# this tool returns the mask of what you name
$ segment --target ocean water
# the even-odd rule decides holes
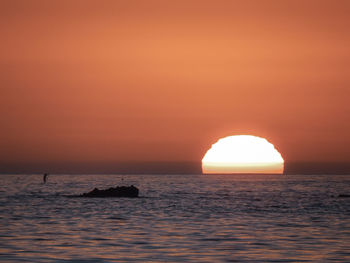
[[[344,175],[161,175],[50,175],[46,184],[42,184],[42,175],[0,175],[0,261],[7,262],[183,262],[350,262],[350,198],[339,198],[338,194],[350,194],[350,176]],[[89,191],[96,187],[105,189],[114,185],[136,185],[140,190],[140,198],[72,198],[67,196]]]

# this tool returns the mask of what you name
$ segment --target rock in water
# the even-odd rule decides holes
[[[350,198],[350,194],[339,194],[338,197],[341,198]]]
[[[102,190],[100,190],[97,188],[87,193],[83,193],[80,197],[138,197],[139,192],[138,188],[132,185],[130,186],[118,186],[114,188],[112,187],[108,189]]]

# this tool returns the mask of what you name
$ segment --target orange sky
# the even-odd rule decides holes
[[[304,1],[95,1],[0,1],[0,119],[1,123],[0,142],[0,162],[81,161],[200,161],[208,148],[220,137],[238,134],[251,134],[266,138],[276,146],[286,161],[350,161],[350,105],[350,1]]]

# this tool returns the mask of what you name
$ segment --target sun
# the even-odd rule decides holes
[[[283,174],[284,168],[284,161],[280,153],[275,149],[274,145],[269,142],[265,139],[260,137],[249,135],[236,135],[234,136],[230,136],[220,139],[207,151],[202,160],[202,170],[204,174],[222,174],[245,173]]]

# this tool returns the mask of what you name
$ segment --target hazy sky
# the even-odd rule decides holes
[[[251,134],[264,137],[274,144],[286,161],[350,161],[350,105],[350,1],[304,1],[188,1],[0,1],[0,119],[1,123],[0,142],[0,162],[75,161],[79,162],[150,161],[199,161],[211,144],[221,137],[237,134]]]

